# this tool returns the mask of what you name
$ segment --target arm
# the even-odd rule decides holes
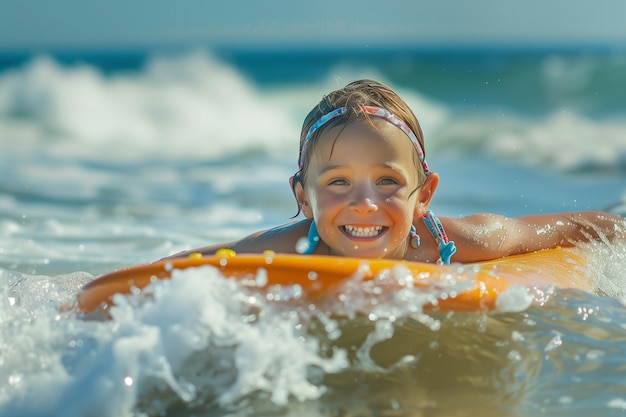
[[[296,244],[299,238],[306,236],[310,221],[305,220],[254,233],[240,240],[229,242],[216,244],[178,253],[163,259],[183,258],[199,252],[203,255],[211,255],[221,249],[230,249],[238,253],[261,253],[267,250],[271,250],[278,253],[296,253]]]
[[[449,227],[448,234],[451,240],[455,240],[458,250],[453,260],[460,262],[472,262],[531,252],[560,246],[565,247],[573,246],[578,242],[598,241],[611,242],[617,239],[626,239],[626,222],[623,218],[602,212],[579,212],[558,214],[525,216],[513,218],[489,214],[478,214],[459,219],[446,219],[445,227]]]

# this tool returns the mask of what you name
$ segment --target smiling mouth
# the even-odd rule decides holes
[[[383,226],[357,227],[359,226],[344,225],[346,226],[342,226],[342,229],[348,236],[356,238],[369,238],[376,237],[382,233],[386,228]]]

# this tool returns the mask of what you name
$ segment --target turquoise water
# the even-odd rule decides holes
[[[0,78],[0,416],[265,415],[602,416],[622,415],[626,411],[624,275],[626,268],[626,243],[583,245],[579,250],[586,256],[597,293],[549,289],[527,309],[515,313],[461,314],[445,317],[421,315],[420,295],[409,291],[394,298],[373,298],[355,286],[346,305],[339,297],[317,305],[282,292],[283,301],[272,300],[215,274],[187,271],[178,279],[152,287],[152,303],[120,298],[111,322],[85,321],[58,308],[73,299],[82,284],[103,273],[202,245],[238,238],[253,231],[290,221],[297,209],[286,180],[295,172],[300,120],[324,93],[353,79],[370,76],[391,84],[410,102],[424,127],[429,165],[442,176],[432,209],[439,214],[453,217],[483,210],[510,215],[592,209],[626,215],[626,110],[623,106],[626,53],[606,51],[437,51],[254,53],[243,51],[195,52],[175,54],[111,53],[61,53],[51,56],[1,55]]]

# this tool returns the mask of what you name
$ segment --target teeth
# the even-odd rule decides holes
[[[364,227],[358,227],[347,225],[343,227],[347,233],[351,236],[356,237],[372,237],[377,236],[381,232],[383,228],[382,226]]]

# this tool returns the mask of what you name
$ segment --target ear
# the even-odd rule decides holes
[[[290,181],[290,185],[293,191],[298,204],[304,216],[312,220],[313,216],[311,207],[306,196],[306,193],[303,186],[301,181],[297,181],[294,186],[295,177],[292,176],[289,181]]]
[[[415,206],[414,217],[418,218],[424,215],[428,209],[437,187],[439,182],[439,177],[437,173],[431,172],[427,177],[422,186],[418,191],[418,198]]]

